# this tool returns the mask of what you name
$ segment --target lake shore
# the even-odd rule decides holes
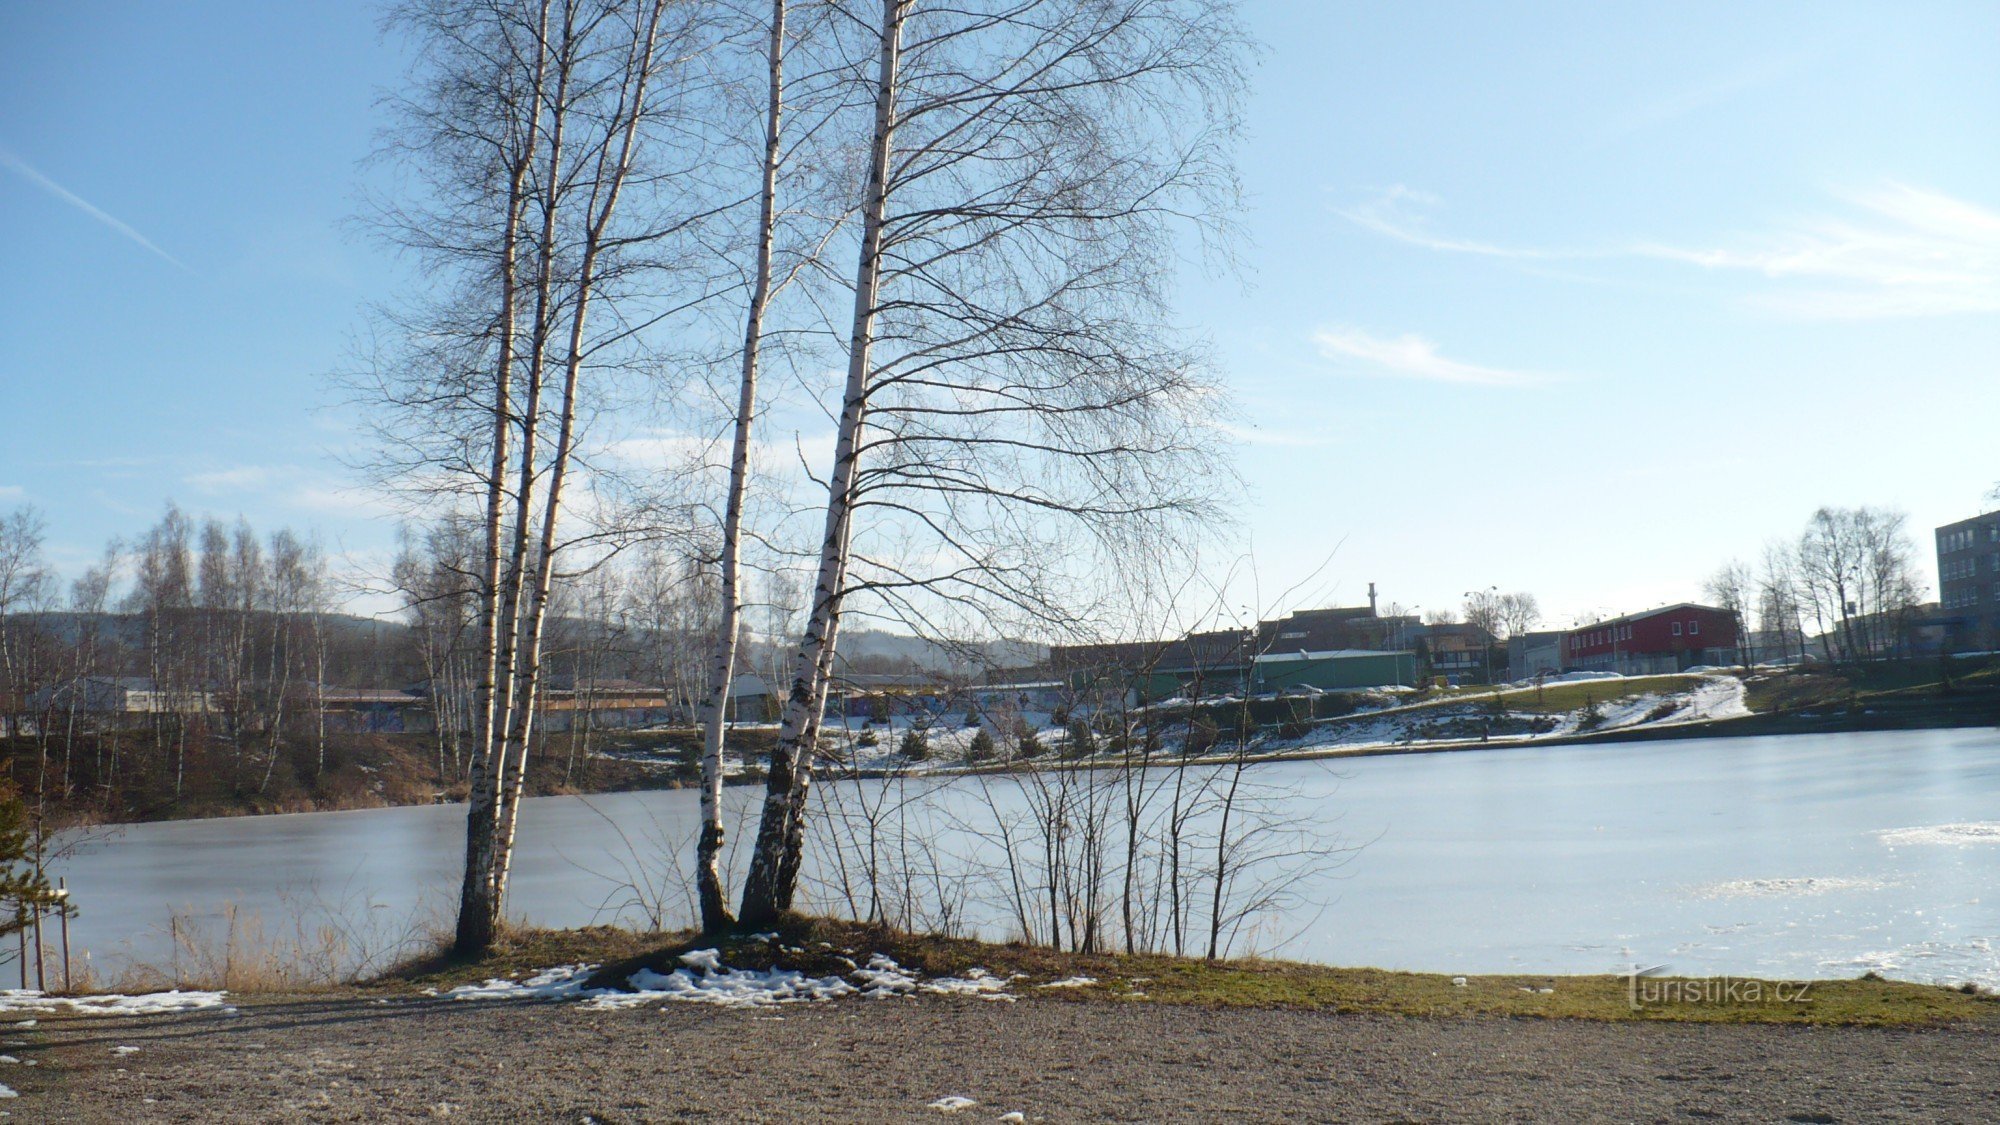
[[[1107,751],[1073,759],[1058,751],[1021,759],[972,764],[941,760],[910,762],[891,752],[903,727],[829,731],[823,744],[828,778],[873,779],[918,776],[950,777],[1046,770],[1279,762],[1643,741],[2000,726],[2000,663],[1981,661],[1945,683],[1932,665],[1909,662],[1841,671],[1687,674],[1442,691],[1416,700],[1312,721],[1290,737],[1282,726],[1253,729],[1248,747],[1240,752],[1226,743],[1201,754],[1184,754],[1175,734],[1148,755]],[[320,812],[457,802],[463,799],[463,779],[441,775],[430,735],[359,737],[342,744],[336,770],[278,794],[214,783],[182,798],[163,790],[116,805],[57,801],[48,814],[56,828],[315,811]],[[598,747],[578,756],[541,753],[530,760],[529,795],[588,795],[687,788],[698,781],[692,758],[699,735],[691,728],[600,733]],[[762,784],[760,762],[775,736],[775,726],[733,727],[730,741],[745,756],[741,770],[726,781],[732,786]],[[17,769],[35,760],[32,746],[11,746]],[[1228,703],[1201,703],[1194,709],[1221,717]],[[1604,708],[1601,726],[1582,719],[1594,707]],[[1486,709],[1497,707],[1506,714],[1489,723]],[[1041,733],[1061,738],[1060,724]]]
[[[1092,957],[892,935],[822,922],[783,937],[803,952],[822,936],[858,955],[886,947],[912,979],[935,979],[977,960],[1010,979],[1006,997],[912,994],[759,1005],[670,1002],[598,1007],[577,999],[454,999],[450,982],[516,974],[548,957],[585,956],[626,966],[670,956],[689,941],[597,932],[530,935],[489,962],[312,995],[231,997],[233,1009],[154,1017],[54,1017],[12,1032],[14,1057],[33,1064],[1,1073],[38,1117],[75,1121],[207,1121],[558,1120],[925,1121],[947,1114],[974,1121],[1239,1121],[1532,1119],[1981,1120],[2000,1091],[2000,1004],[1959,993],[1876,981],[1843,981],[1845,999],[1942,1004],[1924,1018],[1887,1027],[1689,1021],[1667,1012],[1505,1019],[1503,1006],[1590,992],[1591,978],[1542,978],[1546,993],[1505,978],[1452,978],[1280,965]],[[1361,989],[1323,1003],[1302,1003],[1307,979]],[[728,964],[785,964],[737,942]],[[1244,989],[1243,976],[1266,976],[1264,989]]]
[[[37,1119],[80,1122],[461,1121],[938,1121],[946,1097],[978,1103],[949,1118],[1041,1122],[1538,1120],[1985,1121],[2000,1093],[2000,1033],[1993,1028],[1835,1029],[1408,1017],[1082,1001],[1007,1004],[928,998],[796,1006],[780,1012],[720,1011],[693,1004],[597,1013],[562,1004],[515,1005],[318,998],[242,1006],[241,1015],[46,1021],[23,1056],[42,1065],[7,1069],[22,1098],[8,1104]]]

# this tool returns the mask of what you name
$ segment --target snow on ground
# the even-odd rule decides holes
[[[225,1008],[224,993],[219,991],[170,991],[138,995],[98,994],[69,997],[49,995],[38,990],[0,989],[0,1013],[19,1012],[63,1013],[81,1015],[156,1015]],[[23,1022],[32,1027],[32,1020]]]
[[[1672,693],[1647,693],[1601,707],[1604,720],[1599,729],[1617,729],[1638,725],[1667,725],[1747,715],[1751,713],[1745,701],[1746,689],[1743,682],[1731,675],[1705,676],[1691,691]],[[1680,704],[1671,714],[1654,718],[1653,712],[1669,702]]]
[[[1077,976],[1042,984],[1036,987],[1047,989],[1056,989],[1079,988],[1092,986],[1098,983],[1096,979],[1088,976]]]
[[[958,1095],[950,1095],[938,1099],[928,1104],[927,1108],[941,1113],[950,1114],[960,1112],[977,1107],[978,1103],[973,1099]]]
[[[778,1004],[837,999],[857,993],[856,987],[837,976],[811,977],[793,970],[743,970],[722,967],[681,969],[666,975],[643,969],[631,976],[628,982],[635,991],[627,993],[604,991],[593,996],[586,1006],[600,1009],[634,1007],[653,1001],[697,1002],[735,1008],[764,1007]],[[712,949],[697,952],[713,954]]]
[[[1894,885],[1888,881],[1871,878],[1837,877],[1781,877],[1777,878],[1749,878],[1727,881],[1696,888],[1690,893],[1700,898],[1783,897],[1815,895],[1852,890],[1878,890]]]
[[[1283,752],[1288,750],[1361,749],[1441,741],[1485,740],[1494,744],[1512,744],[1585,733],[1581,710],[1545,716],[1509,711],[1499,725],[1518,728],[1487,733],[1488,702],[1472,695],[1461,702],[1401,708],[1318,723],[1305,737],[1294,741],[1268,741],[1257,749]],[[1751,714],[1745,700],[1745,684],[1733,675],[1704,676],[1692,689],[1676,692],[1650,692],[1598,704],[1599,721],[1589,730],[1604,731],[1682,724]],[[1571,676],[1588,681],[1626,679],[1614,673],[1576,673]],[[1538,719],[1547,725],[1539,731],[1518,729]]]
[[[1610,671],[1577,670],[1550,678],[1544,682],[1579,682],[1609,680],[1620,680],[1625,678],[1622,674]]]
[[[586,963],[548,968],[523,980],[490,980],[482,984],[459,986],[440,994],[450,1000],[581,1000],[586,1008],[615,1011],[660,1002],[695,1002],[735,1008],[759,1008],[782,1004],[829,1000],[858,995],[877,999],[926,993],[1011,1001],[1011,981],[975,967],[960,977],[926,978],[879,952],[847,976],[814,977],[792,969],[748,970],[727,967],[716,949],[702,949],[680,955],[685,968],[664,974],[643,968],[628,978],[629,990],[586,986],[597,966]]]
[[[565,999],[589,995],[595,990],[586,989],[586,982],[598,966],[594,964],[579,963],[545,969],[524,980],[490,979],[482,984],[457,986],[441,994],[443,998],[453,1000],[525,999]]]
[[[1875,834],[1881,842],[1889,847],[1912,846],[1950,846],[1963,847],[1975,845],[2000,843],[2000,822],[1973,822],[1914,827],[1881,831]]]

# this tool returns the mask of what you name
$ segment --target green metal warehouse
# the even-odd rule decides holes
[[[1317,652],[1268,653],[1253,658],[1253,689],[1260,693],[1278,692],[1290,687],[1305,686],[1326,690],[1347,690],[1396,686],[1414,686],[1418,680],[1415,658],[1413,653],[1367,650],[1333,650]]]

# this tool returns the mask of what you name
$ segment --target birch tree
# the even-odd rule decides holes
[[[1752,594],[1756,581],[1750,567],[1740,560],[1732,560],[1721,567],[1703,582],[1704,595],[1731,615],[1738,630],[1741,662],[1747,666],[1755,664],[1754,641],[1752,631],[1750,609]]]
[[[720,613],[716,628],[714,654],[701,711],[702,734],[700,827],[696,856],[696,890],[703,928],[709,932],[720,932],[732,923],[719,865],[726,834],[722,808],[723,756],[728,705],[742,626],[742,537],[752,437],[758,402],[757,386],[766,309],[771,296],[783,114],[787,0],[772,0],[769,24],[765,129],[752,276],[746,308],[738,394],[734,423],[720,549]]]
[[[438,295],[413,316],[390,320],[403,349],[373,383],[385,412],[383,463],[433,502],[473,507],[479,520],[477,685],[473,694],[466,855],[454,949],[472,956],[490,947],[500,923],[540,685],[543,636],[559,561],[594,532],[570,527],[573,488],[584,468],[584,429],[609,377],[633,360],[644,331],[670,316],[673,302],[654,283],[666,264],[668,239],[692,220],[677,187],[701,158],[672,140],[689,134],[678,117],[688,61],[699,54],[703,5],[659,0],[421,0],[398,9],[392,21],[416,40],[419,55],[412,92],[395,103],[399,124],[385,151],[422,182],[422,207],[383,208],[376,221],[392,240],[414,251],[438,279]]]
[[[1172,327],[1170,289],[1178,231],[1220,232],[1236,186],[1228,155],[1243,52],[1231,5],[1215,0],[997,0],[953,5],[930,0],[887,0],[843,29],[868,46],[872,119],[858,204],[851,316],[812,602],[793,667],[741,909],[743,923],[761,925],[792,906],[818,728],[848,600],[905,623],[1013,615],[1055,628],[1067,627],[1066,578],[1103,577],[1122,555],[1153,552],[1211,509],[1219,474],[1203,417],[1217,405],[1198,351]]]

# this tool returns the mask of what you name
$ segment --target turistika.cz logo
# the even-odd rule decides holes
[[[1679,1005],[1738,1006],[1803,1003],[1811,1001],[1812,981],[1774,981],[1723,976],[1694,978],[1664,976],[1671,966],[1663,963],[1646,968],[1636,967],[1627,972],[1628,1002],[1632,1010]]]

